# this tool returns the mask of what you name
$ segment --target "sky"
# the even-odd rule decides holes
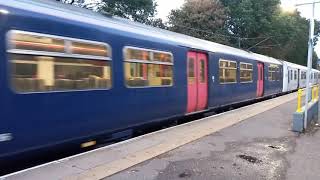
[[[167,19],[167,17],[172,9],[176,9],[181,7],[183,5],[184,1],[185,0],[156,0],[158,5],[157,10],[158,12],[157,17],[162,18],[165,22]],[[294,4],[298,4],[312,2],[312,0],[281,0],[282,6],[287,7],[294,8]],[[310,18],[312,14],[312,5],[304,5],[306,6],[301,6],[297,7],[298,11],[300,11],[302,16],[308,18]],[[317,4],[315,8],[315,18],[319,20],[320,20],[320,4]],[[320,42],[315,48],[315,50],[320,58]]]

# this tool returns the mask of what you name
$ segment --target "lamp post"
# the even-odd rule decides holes
[[[296,4],[295,6],[312,5],[312,15],[310,19],[309,35],[308,48],[308,53],[307,68],[308,66],[306,81],[306,91],[305,102],[305,106],[304,125],[304,129],[308,128],[307,127],[308,110],[308,106],[310,93],[309,94],[310,88],[310,81],[312,65],[313,48],[314,40],[313,42],[314,36],[314,27],[315,29],[314,19],[315,5],[316,3],[320,3],[320,1],[318,1],[316,2],[315,0],[312,2],[308,3]]]

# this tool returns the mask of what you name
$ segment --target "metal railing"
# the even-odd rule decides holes
[[[315,85],[311,87],[311,93],[312,97],[311,100],[308,101],[311,102],[309,101],[315,102],[318,101],[319,97],[319,85]],[[305,89],[299,89],[298,91],[297,106],[297,111],[295,112],[302,112],[302,101],[303,91],[304,93]]]

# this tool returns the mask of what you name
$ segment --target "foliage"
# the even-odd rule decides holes
[[[217,36],[218,33],[225,33],[223,27],[227,18],[226,13],[224,8],[220,2],[215,0],[187,0],[181,9],[172,10],[169,16],[169,22],[170,26],[169,29],[176,32],[181,33],[195,37],[217,42],[224,43],[226,44],[228,42],[226,36],[221,35]]]
[[[281,11],[280,4],[280,0],[219,0],[186,0],[185,4],[179,9],[171,11],[169,19],[170,30],[200,38],[238,47],[240,44],[241,48],[299,64],[306,65],[308,49],[308,44],[309,22],[297,12],[291,13],[285,13]],[[317,29],[315,33],[317,36],[320,34],[319,23],[316,24]],[[316,53],[313,60],[317,59]],[[315,42],[318,40],[316,36]]]
[[[151,23],[151,19],[155,16],[157,4],[156,4],[155,0],[102,0],[102,2],[100,5],[99,10],[101,13],[105,13],[133,20],[142,23]]]
[[[261,52],[277,58],[284,59],[288,61],[303,65],[307,64],[308,43],[309,23],[306,19],[301,17],[299,13],[297,12],[291,14],[281,13],[274,17],[272,24],[273,26],[270,32],[274,37],[275,41],[277,42],[279,46],[272,48],[268,50],[256,50]]]
[[[189,35],[195,37],[228,45],[241,48],[299,64],[306,65],[308,46],[309,21],[301,16],[299,12],[287,13],[282,12],[280,6],[280,0],[185,0],[183,7],[171,11],[168,24],[164,23],[161,19],[155,18],[157,5],[155,0],[101,0],[101,2],[94,8],[104,14],[114,15],[157,27]],[[66,3],[88,7],[88,5],[84,5],[84,0],[56,0]],[[320,23],[316,22],[315,42],[316,43],[320,34]],[[313,63],[315,68],[317,56],[314,52],[314,59]]]
[[[165,24],[161,18],[154,18],[150,19],[147,23],[146,21],[146,24],[149,25],[159,28],[163,29],[167,29],[168,31],[168,28],[166,24],[166,22]]]
[[[84,0],[56,0],[56,1],[68,4],[79,5],[84,3]]]
[[[221,0],[222,4],[225,6],[228,11],[228,20],[225,27],[230,33],[230,34],[234,35],[238,37],[247,38],[258,37],[260,36],[265,37],[265,32],[268,32],[272,26],[272,20],[277,11],[277,9],[280,3],[280,0],[236,0],[238,1],[232,0]]]

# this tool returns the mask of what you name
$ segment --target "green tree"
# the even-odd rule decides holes
[[[165,24],[161,18],[153,18],[146,23],[148,25],[149,25],[163,29],[167,29],[168,31],[168,28],[166,24],[166,22]]]
[[[223,27],[227,18],[225,10],[221,3],[217,0],[186,0],[184,4],[181,9],[172,10],[169,16],[168,15],[169,21],[169,29],[176,32],[181,33],[195,37],[226,44],[228,43],[227,36],[224,36],[225,31]]]
[[[254,0],[221,0],[222,3],[226,8],[228,12],[228,19],[226,22],[225,27],[229,33],[235,36],[243,38],[244,41],[242,41],[241,47],[245,49],[249,48],[264,40],[264,36],[268,38],[267,32],[269,32],[272,27],[272,21],[274,16],[277,12],[277,10],[280,4],[280,0],[258,0],[260,1]],[[230,41],[233,44],[237,44],[236,38]],[[257,39],[250,39],[255,38]]]
[[[226,22],[226,28],[231,34],[242,38],[242,48],[247,49],[249,48],[252,51],[299,64],[306,65],[308,46],[308,39],[309,25],[307,20],[301,16],[299,12],[287,13],[282,12],[280,6],[280,0],[237,0],[239,1],[231,0],[221,0],[222,3],[228,11],[228,19]],[[230,43],[234,46],[238,45],[236,40],[231,39]],[[316,35],[319,35],[319,28],[317,28]],[[316,37],[314,41],[318,41]]]
[[[98,11],[104,14],[109,14],[125,18],[142,23],[147,23],[151,24],[153,16],[154,17],[156,13],[156,11],[157,3],[153,0],[102,0],[101,4],[99,6]]]
[[[307,66],[308,43],[309,29],[309,21],[301,16],[299,12],[290,13],[290,14],[282,12],[279,9],[279,13],[273,18],[272,24],[272,28],[267,33],[273,36],[272,41],[278,45],[268,49],[256,49],[257,52],[261,53],[277,58],[286,60],[295,63]],[[315,65],[317,57],[315,52],[314,55],[314,65]],[[319,29],[314,33],[317,35],[319,34]],[[318,29],[320,23],[316,23]],[[317,43],[317,37],[314,39]]]
[[[84,4],[84,0],[56,0],[56,1],[68,4],[72,4],[76,5],[77,3],[77,5]]]

